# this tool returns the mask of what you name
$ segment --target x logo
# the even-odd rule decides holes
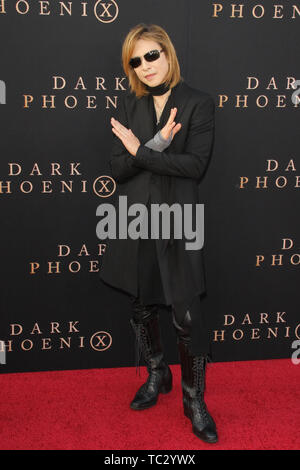
[[[115,0],[110,0],[110,2],[105,3],[100,0],[98,0],[95,5],[94,8],[94,13],[97,19],[102,22],[105,23],[109,23],[115,20],[118,15],[119,9],[117,4]],[[100,8],[101,4],[101,8],[102,6],[101,13],[96,11]]]
[[[116,184],[114,180],[114,179],[109,176],[104,175],[99,177],[94,181],[93,187],[95,194],[96,194],[100,197],[107,197],[111,196],[114,192],[116,188]]]

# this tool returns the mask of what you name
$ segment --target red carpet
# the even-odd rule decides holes
[[[207,380],[206,403],[217,424],[219,439],[218,444],[205,444],[191,433],[191,422],[184,416],[182,408],[179,365],[171,366],[174,377],[174,389],[167,395],[160,395],[157,405],[150,409],[142,411],[134,411],[129,408],[129,403],[146,375],[146,367],[141,367],[141,377],[135,376],[135,368],[129,368],[5,374],[1,375],[0,430],[0,450],[31,449],[82,449],[127,450],[144,449],[148,450],[243,449],[299,449],[300,442],[299,423],[300,413],[299,366],[293,365],[289,359],[277,360],[218,363],[209,364],[207,370]]]

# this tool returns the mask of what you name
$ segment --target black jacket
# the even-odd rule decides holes
[[[151,190],[151,202],[160,203],[200,204],[198,186],[204,174],[210,158],[214,133],[214,122],[215,104],[211,94],[191,88],[183,80],[173,88],[163,111],[158,129],[155,125],[156,119],[153,97],[149,95],[138,99],[133,93],[125,92],[120,101],[116,118],[139,138],[141,144],[135,157],[130,155],[119,138],[114,135],[112,154],[110,162],[112,175],[117,183],[117,196],[126,194],[128,207],[135,203],[143,203],[146,207]],[[171,237],[171,240],[157,240],[158,258],[169,286],[173,304],[188,302],[196,295],[206,291],[203,250],[185,250],[186,238],[178,239]],[[100,272],[101,279],[110,285],[137,296],[137,268],[138,240],[118,239],[108,240]],[[183,125],[167,149],[162,152],[155,151],[142,145],[150,140],[159,129],[163,128],[167,121],[172,107],[177,107],[175,122]]]

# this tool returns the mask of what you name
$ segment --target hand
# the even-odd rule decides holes
[[[120,123],[120,122],[113,118],[111,118],[112,130],[116,136],[120,139],[128,151],[131,155],[136,156],[137,151],[140,145],[141,145],[139,139],[135,136],[131,130],[132,129],[128,129]]]
[[[160,130],[162,137],[167,141],[171,133],[172,130],[173,132],[172,137],[172,141],[175,135],[181,128],[181,123],[175,124],[174,120],[177,112],[177,108],[176,107],[171,109],[170,115],[168,120],[165,126]]]

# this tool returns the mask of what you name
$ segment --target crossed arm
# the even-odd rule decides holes
[[[122,130],[128,137],[129,131],[127,128],[128,122],[124,102],[121,98],[118,110],[118,121],[111,120],[113,127],[114,137],[112,153],[112,157],[110,163],[112,174],[114,178],[117,182],[122,182],[142,171],[142,168],[134,167],[131,159],[132,153],[136,154],[136,150],[141,145],[139,140],[130,130],[131,146],[126,148],[125,146],[125,142],[121,140],[121,134],[117,132],[117,129]],[[175,125],[174,118],[178,109],[173,108],[170,114],[170,117],[164,129],[164,134],[169,136],[168,138],[164,138],[161,131],[158,131],[144,146],[160,153],[168,147],[177,131],[181,128],[181,124]]]
[[[113,150],[113,155],[110,163],[113,177],[116,181],[121,182],[132,176],[133,176],[142,170],[142,168],[138,168],[133,166],[133,162],[131,158],[131,154],[123,151],[121,155],[117,156]],[[160,152],[164,151],[170,144],[172,140],[172,134],[166,141],[162,136],[159,130],[153,138],[148,141],[144,146],[155,151]],[[114,143],[114,150],[118,144]],[[117,139],[116,135],[114,138]]]
[[[170,144],[165,141],[165,147],[158,147],[157,142],[159,138],[157,134],[149,141],[143,145],[139,145],[135,155],[131,154],[124,146],[120,138],[115,135],[111,163],[112,174],[117,182],[122,182],[138,173],[142,168],[157,174],[193,178],[199,180],[202,176],[208,163],[213,139],[215,106],[214,101],[209,94],[205,100],[197,104],[194,109],[191,118],[184,153],[168,153],[163,150]],[[125,111],[123,101],[121,101],[119,117],[120,122],[126,126],[128,122]]]

